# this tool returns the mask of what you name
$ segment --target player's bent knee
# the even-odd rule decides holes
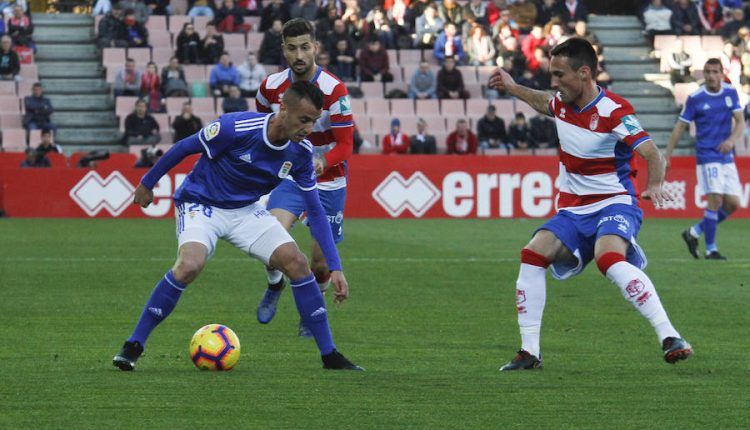
[[[521,250],[521,263],[535,266],[543,268],[549,267],[550,263],[549,258],[534,250],[529,248],[530,247],[526,247]]]
[[[611,266],[617,263],[621,262],[626,261],[625,257],[623,254],[616,252],[607,252],[602,254],[596,258],[596,263],[598,268],[602,274],[606,276],[607,272]]]
[[[273,253],[271,259],[271,265],[282,271],[285,275],[291,279],[299,279],[307,276],[310,272],[307,259],[303,253],[299,251],[298,247],[293,242],[280,245]]]
[[[202,270],[204,266],[205,262],[197,258],[180,258],[173,269],[173,272],[175,279],[184,284],[188,284],[195,280]]]

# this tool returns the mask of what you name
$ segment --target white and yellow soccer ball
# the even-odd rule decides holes
[[[189,354],[195,366],[202,370],[209,370],[222,371],[231,370],[238,362],[240,355],[240,343],[238,338],[234,332],[229,328],[220,324],[209,324],[202,327],[193,335],[189,348]]]

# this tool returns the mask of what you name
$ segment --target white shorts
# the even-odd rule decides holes
[[[737,169],[735,163],[713,163],[699,164],[696,166],[697,176],[697,180],[703,194],[710,194],[731,195],[742,196],[742,191]]]
[[[197,242],[206,246],[209,253],[209,259],[213,255],[218,239],[222,238],[250,256],[258,259],[268,266],[272,254],[280,245],[295,241],[273,215],[272,215],[259,203],[236,209],[222,209],[194,203],[185,202],[175,206],[176,228],[178,243],[178,248],[187,242]]]

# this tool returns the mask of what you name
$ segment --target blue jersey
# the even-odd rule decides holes
[[[281,146],[275,146],[268,139],[267,132],[269,120],[274,114],[250,112],[238,112],[223,115],[217,120],[205,126],[197,135],[203,148],[203,155],[174,195],[175,201],[185,201],[229,209],[247,206],[256,202],[260,197],[269,193],[283,180],[288,176],[292,176],[301,190],[310,191],[316,187],[316,178],[312,158],[313,145],[306,139],[298,143],[290,141]]]
[[[724,82],[719,93],[711,93],[703,86],[689,96],[678,119],[688,123],[695,121],[696,133],[696,155],[698,164],[715,163],[733,163],[733,152],[724,154],[719,151],[719,145],[731,135],[733,125],[732,121],[734,112],[742,110],[736,90]]]

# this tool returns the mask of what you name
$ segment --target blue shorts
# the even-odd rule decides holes
[[[294,214],[298,218],[302,218],[306,211],[305,205],[302,192],[294,181],[290,180],[283,180],[271,193],[267,205],[267,210],[276,209],[282,209]],[[333,235],[334,243],[339,244],[344,238],[343,224],[344,218],[344,209],[346,197],[346,189],[342,188],[337,190],[318,190],[321,202],[327,216]]]
[[[616,235],[622,237],[631,244],[626,256],[628,262],[642,269],[646,267],[647,263],[646,256],[636,241],[642,220],[642,210],[636,206],[620,204],[613,204],[593,213],[581,215],[562,210],[537,230],[547,230],[553,233],[573,254],[576,258],[576,262],[560,262],[551,264],[551,270],[554,277],[558,279],[565,279],[579,274],[594,257],[594,248],[596,240],[600,237],[606,235]]]

